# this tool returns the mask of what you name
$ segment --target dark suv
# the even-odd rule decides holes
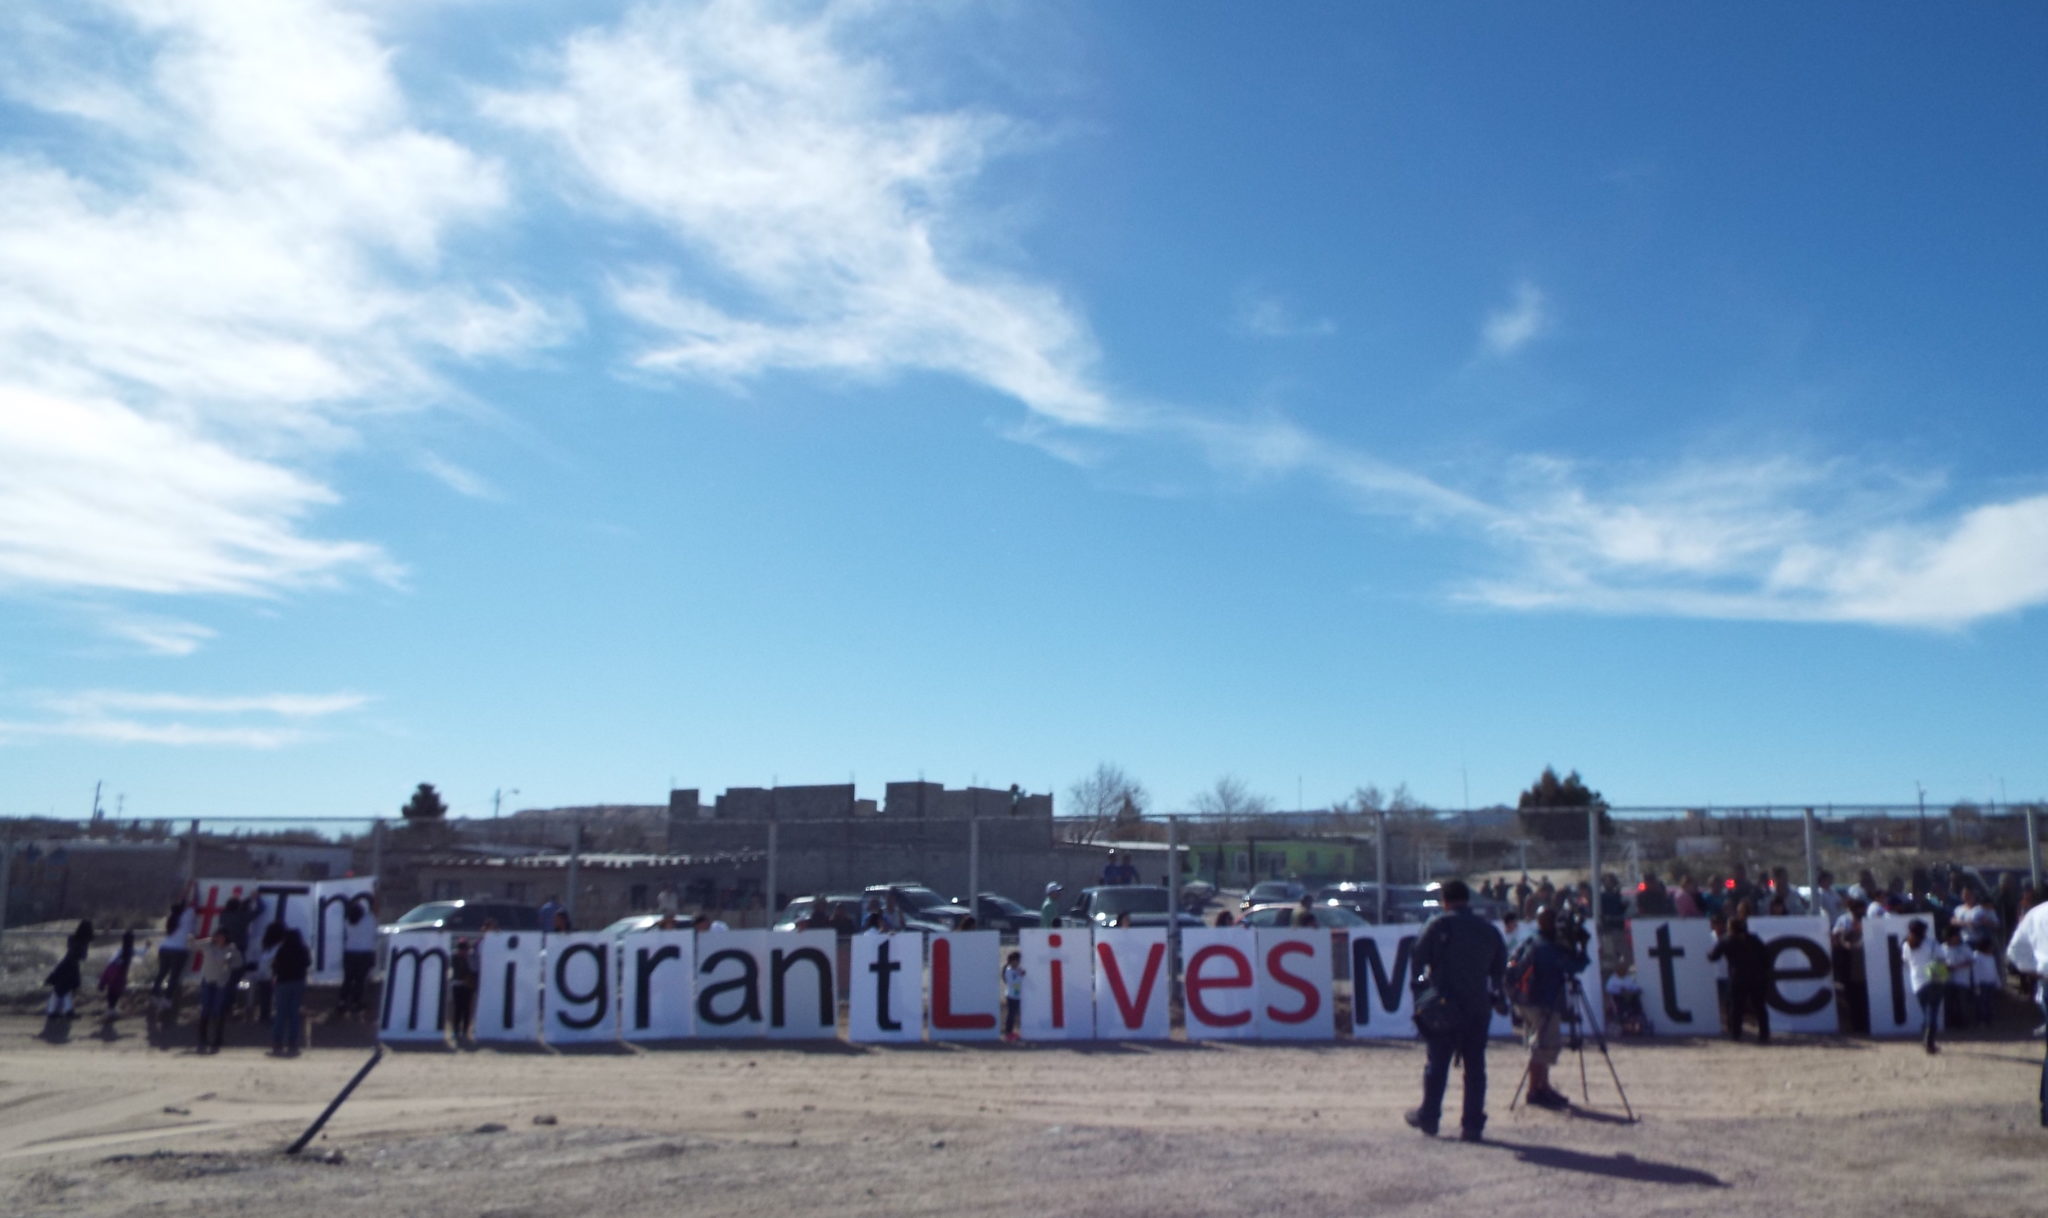
[[[449,900],[430,902],[414,907],[394,922],[380,928],[383,934],[435,931],[480,931],[486,919],[495,921],[498,930],[541,930],[538,907],[512,902],[480,900]]]

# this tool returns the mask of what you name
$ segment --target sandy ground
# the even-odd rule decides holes
[[[1766,1049],[1706,1042],[1616,1043],[1612,1057],[1641,1121],[1627,1125],[1601,1057],[1588,1049],[1592,1102],[1574,1116],[1507,1108],[1522,1060],[1504,1044],[1488,1055],[1496,1076],[1490,1144],[1429,1141],[1402,1126],[1401,1112],[1415,1102],[1422,1057],[1416,1044],[1027,1047],[692,1046],[653,1051],[389,1053],[304,1157],[279,1154],[368,1056],[366,1049],[334,1047],[279,1061],[244,1047],[206,1058],[124,1037],[43,1043],[38,1019],[0,1017],[0,1208],[9,1214],[261,1213],[536,1216],[676,1214],[984,1215],[1523,1214],[1554,1207],[1576,1214],[1696,1213],[1736,1206],[1772,1214],[2040,1212],[2048,1195],[2048,1132],[2037,1124],[2038,1040],[1960,1042],[1931,1059],[1912,1044],[1790,1039]]]

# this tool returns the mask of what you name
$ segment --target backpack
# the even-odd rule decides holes
[[[1518,1006],[1533,1006],[1537,1004],[1537,970],[1535,960],[1536,940],[1532,938],[1518,945],[1506,966],[1504,976],[1506,996],[1511,1003]]]

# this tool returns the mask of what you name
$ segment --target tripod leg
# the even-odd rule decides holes
[[[1526,1063],[1510,1102],[1509,1111],[1513,1112],[1530,1080],[1533,1061]],[[2048,1066],[2044,1066],[2044,1078],[2048,1078]]]

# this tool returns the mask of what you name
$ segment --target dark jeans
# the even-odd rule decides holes
[[[1485,1060],[1490,1017],[1484,1014],[1468,1018],[1449,1033],[1426,1037],[1427,1054],[1423,1080],[1423,1096],[1419,1115],[1423,1128],[1435,1130],[1440,1123],[1443,1101],[1454,1056],[1462,1056],[1464,1071],[1462,1127],[1466,1132],[1476,1134],[1483,1130],[1486,1120],[1485,1102],[1487,1083]]]
[[[300,981],[277,981],[274,985],[274,1013],[272,1023],[273,1050],[296,1052],[300,1047],[302,1031],[301,1009],[307,982]]]
[[[1021,998],[1005,998],[1005,1016],[1004,1035],[1014,1035],[1018,1033],[1021,1017]]]
[[[1946,987],[1939,983],[1930,983],[1916,991],[1916,998],[1923,1017],[1923,1043],[1930,1048],[1935,1045],[1940,1012]]]
[[[451,1005],[451,1029],[457,1042],[468,1040],[471,1032],[476,991],[473,985],[453,984],[450,989]]]
[[[1758,1044],[1768,1044],[1770,1040],[1769,1013],[1765,987],[1740,987],[1731,985],[1729,992],[1728,1033],[1731,1039],[1740,1041],[1745,1016],[1752,1017],[1757,1025]]]
[[[232,982],[201,982],[199,993],[199,1017],[196,1037],[200,1046],[218,1048],[222,1042]]]
[[[152,996],[168,985],[171,997],[175,1000],[190,954],[188,949],[160,949],[158,956],[158,969],[150,988]]]
[[[336,1012],[361,1012],[367,1010],[367,983],[375,961],[375,952],[344,952],[342,959],[343,976],[337,1001]]]

